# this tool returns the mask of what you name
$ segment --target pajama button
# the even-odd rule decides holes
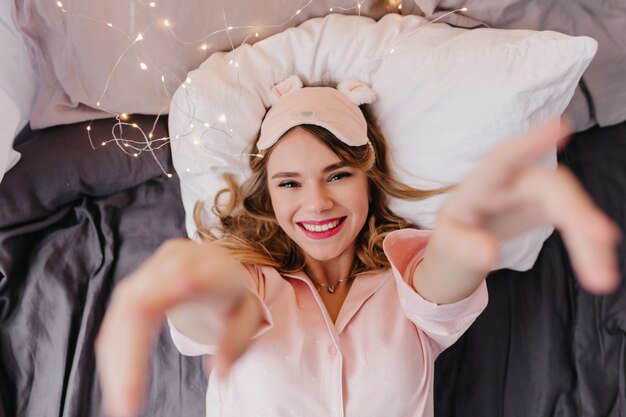
[[[337,351],[336,347],[331,345],[328,350],[329,352],[332,356],[336,356],[338,353],[338,349]]]

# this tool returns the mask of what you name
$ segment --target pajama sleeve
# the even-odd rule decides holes
[[[265,293],[265,279],[261,269],[259,266],[246,265],[249,272],[249,279],[245,284],[249,291],[253,293],[257,300],[261,309],[262,319],[262,324],[254,336],[253,339],[264,333],[272,327],[272,316],[267,306],[264,301]],[[179,331],[168,318],[168,323],[171,337],[175,345],[181,354],[189,356],[196,356],[206,354],[212,355],[216,353],[218,346],[217,344],[203,344],[196,341]],[[216,328],[223,327],[224,318],[207,310],[209,315],[208,319],[208,323],[213,323],[212,327]]]
[[[429,338],[433,351],[437,355],[450,346],[465,332],[487,305],[488,297],[486,285],[484,280],[472,295],[455,303],[438,305],[425,299],[413,288],[412,281],[413,272],[423,257],[424,252],[432,232],[412,229],[403,229],[391,233],[386,237],[383,245],[385,253],[391,264],[394,277],[396,281],[401,306],[408,319]]]

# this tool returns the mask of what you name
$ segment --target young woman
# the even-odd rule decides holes
[[[391,177],[387,164],[385,142],[369,117],[348,97],[372,95],[366,86],[355,82],[340,91],[329,87],[303,87],[292,79],[275,87],[277,98],[265,117],[251,163],[252,177],[239,187],[231,181],[229,204],[215,206],[220,219],[215,235],[210,225],[198,224],[204,244],[182,239],[169,240],[145,263],[117,287],[97,341],[96,351],[106,407],[111,416],[133,415],[140,408],[152,337],[167,313],[174,342],[184,355],[214,354],[207,396],[207,415],[318,416],[433,416],[433,366],[438,354],[456,341],[487,305],[485,277],[497,261],[499,242],[541,224],[553,223],[563,235],[582,286],[593,292],[608,292],[616,287],[618,278],[615,248],[619,233],[615,225],[597,209],[569,172],[561,168],[555,171],[536,167],[531,162],[552,147],[563,127],[557,120],[494,150],[451,194],[440,211],[435,232],[422,231],[387,208],[387,196],[415,199],[433,194],[409,188]]]

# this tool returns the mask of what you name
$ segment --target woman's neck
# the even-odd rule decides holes
[[[354,251],[348,251],[337,258],[330,260],[318,260],[305,255],[306,260],[306,264],[304,269],[308,276],[317,282],[327,285],[335,285],[341,280],[346,280],[350,275],[353,265],[355,255]]]

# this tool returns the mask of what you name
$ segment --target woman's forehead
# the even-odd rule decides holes
[[[342,162],[337,154],[312,133],[302,128],[296,128],[291,130],[280,139],[274,147],[270,154],[267,166],[268,172],[288,170],[296,172],[306,170],[322,170],[329,165],[334,164],[338,164]]]

